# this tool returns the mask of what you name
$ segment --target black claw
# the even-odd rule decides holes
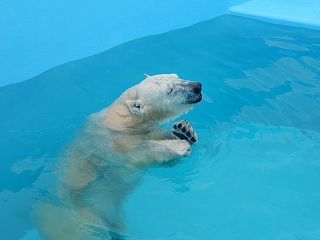
[[[190,131],[187,131],[186,134],[186,136],[191,137],[191,135]]]
[[[186,131],[186,127],[184,127],[180,130],[184,133],[186,133],[187,129]]]

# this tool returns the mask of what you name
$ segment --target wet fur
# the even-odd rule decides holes
[[[102,239],[121,238],[125,233],[125,215],[122,206],[127,197],[140,182],[143,171],[154,164],[168,161],[190,155],[191,145],[188,141],[176,138],[168,131],[159,127],[159,123],[176,117],[192,108],[195,103],[188,103],[199,99],[200,94],[192,92],[190,81],[183,81],[174,74],[164,74],[162,75],[148,76],[144,81],[126,91],[110,106],[97,113],[91,115],[88,122],[72,143],[67,148],[56,168],[57,183],[50,195],[35,205],[32,217],[41,235],[46,239],[70,240],[75,239]]]

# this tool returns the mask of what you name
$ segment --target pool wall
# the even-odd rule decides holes
[[[271,5],[267,0],[257,0],[249,1],[241,0],[211,1],[205,0],[189,1],[177,0],[173,2],[168,0],[161,1],[147,0],[136,2],[112,1],[98,0],[93,2],[81,3],[73,1],[63,1],[45,2],[37,0],[29,1],[1,1],[0,6],[1,37],[0,42],[1,48],[0,53],[0,86],[23,81],[35,76],[55,66],[92,55],[98,53],[125,42],[144,36],[162,33],[171,30],[188,26],[227,13],[245,15],[270,21],[296,25],[319,29],[320,23],[319,5],[313,0],[305,2],[294,0],[289,1],[285,0],[273,1]]]

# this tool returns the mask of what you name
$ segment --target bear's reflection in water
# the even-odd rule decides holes
[[[76,239],[120,239],[125,237],[125,214],[122,207],[127,196],[131,193],[141,180],[144,169],[156,163],[161,163],[189,155],[191,150],[191,144],[197,141],[197,136],[187,121],[182,121],[174,124],[173,132],[180,131],[177,135],[159,127],[159,122],[174,118],[189,110],[202,99],[200,83],[182,80],[175,74],[163,74],[152,76],[146,76],[146,79],[137,85],[127,90],[110,106],[97,113],[91,115],[88,122],[72,143],[67,148],[56,169],[57,183],[50,195],[35,205],[32,217],[39,232],[45,239],[71,240]],[[188,139],[193,139],[192,143]]]

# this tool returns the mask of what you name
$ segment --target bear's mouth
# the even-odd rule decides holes
[[[191,103],[199,103],[202,99],[202,94],[200,93],[194,101],[190,102]]]
[[[200,94],[202,93],[198,94],[187,101],[186,100],[186,104],[194,104],[199,103],[202,99],[202,94]]]

